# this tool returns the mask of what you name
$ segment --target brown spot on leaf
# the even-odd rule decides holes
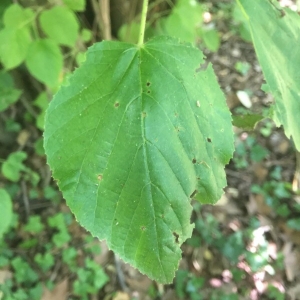
[[[179,243],[179,234],[178,234],[175,232],[173,232],[173,236],[175,237],[175,242],[178,243]]]
[[[207,141],[210,143],[213,141],[209,138],[207,138]]]
[[[99,174],[97,177],[97,178],[100,182],[103,178],[103,175]]]
[[[190,198],[192,198],[197,194],[197,190],[195,190],[190,196]]]
[[[115,108],[119,107],[120,103],[119,105],[119,102],[116,102],[114,105],[114,107],[117,107]]]
[[[147,82],[146,85],[149,86],[152,84],[149,82]]]
[[[194,158],[193,157],[192,163],[195,164],[196,164],[197,160]]]
[[[145,231],[146,227],[145,226],[141,226],[140,229],[143,231]]]

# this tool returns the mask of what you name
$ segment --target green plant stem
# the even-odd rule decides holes
[[[147,14],[148,8],[148,4],[149,0],[143,0],[143,5],[141,18],[140,31],[139,37],[138,46],[142,46],[144,42],[144,36],[146,24]]]

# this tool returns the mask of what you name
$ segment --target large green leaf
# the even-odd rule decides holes
[[[278,126],[283,125],[285,132],[288,137],[292,136],[297,149],[300,150],[300,120],[299,116],[300,112],[300,53],[299,49],[300,41],[300,18],[298,14],[288,9],[284,10],[276,7],[276,3],[266,0],[238,0],[249,21],[252,37],[257,55],[269,87],[275,99],[274,120]]]
[[[109,247],[125,260],[153,279],[164,283],[171,282],[181,257],[180,245],[191,235],[193,227],[190,223],[191,208],[190,199],[198,190],[201,202],[214,203],[219,199],[226,184],[224,167],[233,153],[233,135],[231,125],[231,117],[211,66],[204,68],[203,54],[196,48],[167,37],[157,37],[141,47],[125,43],[106,41],[96,44],[88,50],[86,62],[69,78],[69,84],[62,87],[51,103],[46,114],[44,139],[48,162],[68,204],[79,222],[94,235],[101,239],[106,239]]]
[[[59,76],[63,66],[63,56],[58,45],[52,40],[48,39],[37,39],[30,45],[27,57],[26,58],[26,65],[30,73],[39,80],[47,85],[51,87],[57,87],[59,80]]]
[[[0,239],[1,239],[3,235],[7,230],[8,229],[12,219],[13,214],[13,210],[12,201],[9,194],[4,189],[0,188],[0,205],[1,209],[0,228]]]

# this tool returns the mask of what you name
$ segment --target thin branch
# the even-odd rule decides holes
[[[98,0],[92,0],[92,4],[99,30],[101,31],[102,37],[103,39],[107,40],[111,40],[111,30],[110,9],[110,0],[99,0],[99,2],[96,1]]]
[[[110,0],[100,0],[100,10],[102,13],[103,31],[103,38],[106,40],[111,40],[111,29],[110,10]]]
[[[119,258],[118,259],[117,255],[114,255],[115,263],[117,274],[118,280],[121,287],[124,292],[128,291],[128,287],[126,285],[124,276],[121,266],[121,262]]]
[[[21,184],[22,196],[25,208],[26,218],[27,219],[29,218],[30,212],[30,207],[29,203],[27,187],[25,181],[23,180],[21,180]]]

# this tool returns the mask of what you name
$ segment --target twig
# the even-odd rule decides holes
[[[50,276],[50,281],[53,282],[56,278],[58,274],[58,272],[61,266],[61,262],[59,260],[55,265],[54,269]]]
[[[103,39],[107,40],[111,40],[111,30],[110,9],[110,0],[99,0],[99,2],[96,1],[98,0],[92,0],[92,4],[95,14],[99,30],[101,31]]]
[[[20,100],[30,114],[35,118],[39,117],[38,116],[38,115],[33,108],[25,96],[21,96],[20,99]]]
[[[106,40],[111,40],[111,29],[110,10],[110,0],[100,0],[100,10],[102,13],[103,31],[103,38]]]
[[[296,150],[296,169],[294,174],[294,178],[292,184],[292,188],[294,192],[297,192],[299,190],[300,186],[300,152]]]
[[[128,291],[128,289],[125,282],[124,275],[124,274],[121,268],[121,264],[120,259],[116,256],[118,255],[114,255],[115,265],[116,267],[118,280],[121,287],[124,292]]]
[[[27,219],[29,218],[30,210],[29,200],[28,199],[27,188],[26,184],[24,180],[21,181],[22,196],[25,208],[26,218]]]

